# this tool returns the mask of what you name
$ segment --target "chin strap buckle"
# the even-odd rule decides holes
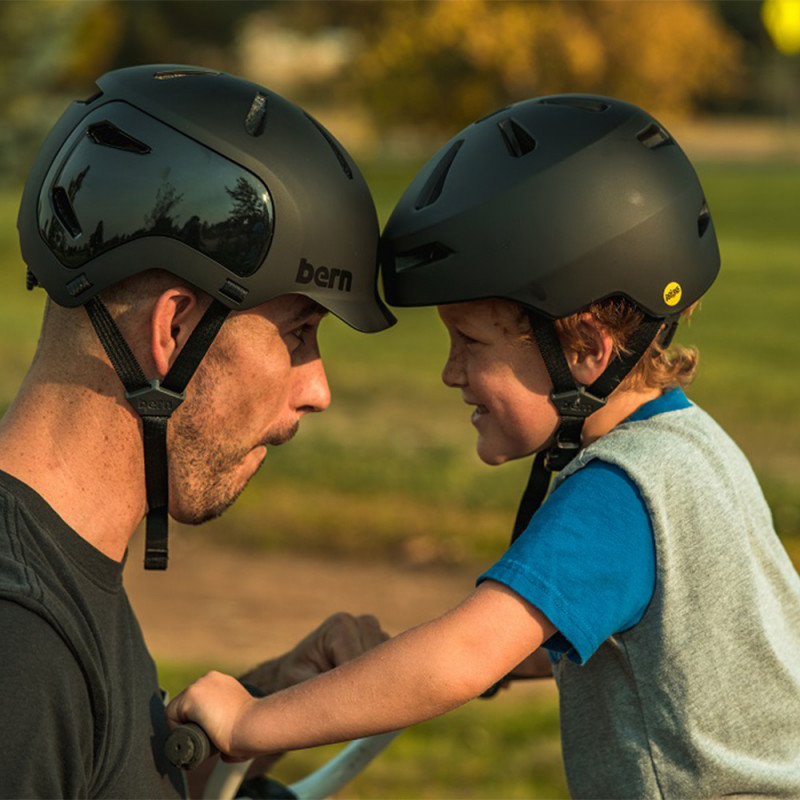
[[[185,398],[185,392],[178,392],[165,388],[157,378],[138,388],[126,391],[125,397],[142,419],[145,465],[145,476],[148,507],[146,526],[145,559],[144,567],[148,570],[166,570],[168,560],[168,498],[167,449],[166,445],[168,420]]]
[[[561,417],[572,417],[584,419],[597,411],[606,404],[606,398],[600,398],[590,393],[585,386],[580,385],[575,388],[559,392],[552,391],[550,397]]]
[[[169,418],[185,399],[185,392],[176,392],[163,387],[159,379],[152,379],[146,386],[130,391],[126,391],[125,396],[128,401],[141,417],[160,417]]]
[[[588,391],[585,386],[580,385],[574,388],[559,392],[553,391],[550,396],[561,418],[559,427],[556,433],[554,444],[547,450],[544,465],[548,471],[560,471],[574,458],[581,446],[581,434],[585,419],[606,405],[606,398],[600,398]]]

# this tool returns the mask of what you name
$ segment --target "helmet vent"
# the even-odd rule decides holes
[[[238,304],[244,301],[249,291],[244,287],[227,278],[223,286],[219,289],[219,293]]]
[[[653,150],[663,146],[675,144],[674,139],[661,127],[657,123],[652,123],[637,134],[637,139],[647,148]]]
[[[501,133],[511,156],[517,158],[525,155],[535,149],[536,145],[536,141],[525,128],[512,118],[509,117],[498,122],[497,126]]]
[[[151,148],[123,131],[107,120],[87,126],[87,133],[90,139],[97,144],[142,155],[150,153]]]
[[[153,73],[153,78],[156,80],[167,80],[202,75],[219,75],[219,71],[199,69],[176,69],[172,70],[165,70]]]
[[[245,119],[245,130],[251,136],[256,137],[262,134],[265,126],[268,101],[268,97],[259,91],[255,96],[249,111]]]
[[[320,133],[326,141],[335,155],[345,175],[351,180],[353,179],[353,174],[352,170],[340,148],[329,132],[315,119],[306,113],[305,115]]]
[[[701,239],[710,225],[711,219],[710,211],[704,197],[700,211],[699,211],[697,223],[698,227],[698,235]]]
[[[56,186],[52,192],[52,202],[56,215],[62,224],[73,238],[77,238],[82,234],[82,230],[68,195],[62,186]]]
[[[398,272],[409,270],[428,265],[435,262],[443,260],[453,253],[451,249],[442,243],[436,242],[426,244],[405,252],[396,254],[395,259],[395,267]]]
[[[436,166],[426,182],[414,206],[415,210],[420,210],[436,202],[441,194],[449,171],[456,156],[465,140],[461,139],[454,143],[448,151],[442,158]]]
[[[539,104],[550,105],[568,106],[580,110],[598,113],[606,111],[611,106],[607,103],[593,98],[567,95],[565,96],[556,96],[539,100]]]

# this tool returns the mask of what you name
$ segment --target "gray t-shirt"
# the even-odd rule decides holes
[[[559,687],[563,753],[569,788],[575,797],[629,798],[688,798],[738,796],[800,797],[800,579],[775,533],[771,515],[749,463],[735,444],[708,415],[696,406],[622,424],[581,452],[556,480],[561,481],[596,457],[622,468],[636,484],[650,514],[656,546],[656,588],[650,604],[639,624],[606,640],[583,667],[562,656],[553,670]]]
[[[16,479],[0,471],[0,697],[3,719],[0,729],[0,798],[92,798],[96,797],[137,798],[181,797],[184,793],[183,776],[163,758],[163,745],[168,732],[156,672],[122,583],[122,565],[106,557],[73,531],[36,492]]]

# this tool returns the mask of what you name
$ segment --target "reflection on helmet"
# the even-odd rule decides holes
[[[105,105],[88,116],[76,140],[66,142],[45,180],[39,200],[39,227],[54,254],[67,267],[77,269],[102,253],[133,240],[149,236],[173,237],[216,261],[242,278],[253,274],[264,262],[273,234],[273,203],[267,187],[256,176],[197,142],[188,148],[185,137],[149,116],[139,114],[123,102]],[[198,184],[197,175],[204,175],[204,183]],[[107,121],[112,115],[117,124]]]
[[[249,309],[284,294],[305,294],[359,331],[380,331],[395,321],[377,294],[378,217],[367,185],[349,154],[319,122],[288,100],[252,82],[224,73],[180,65],[148,65],[109,72],[97,81],[99,92],[86,101],[72,103],[48,136],[28,177],[18,219],[22,254],[29,270],[29,285],[41,285],[55,302],[68,307],[83,305],[106,288],[150,268],[166,270],[211,295],[230,309]],[[308,281],[306,265],[313,265],[312,279]]]

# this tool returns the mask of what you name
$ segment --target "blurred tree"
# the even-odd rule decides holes
[[[4,124],[0,130],[0,175],[18,177],[26,170],[48,127],[69,101],[60,93],[65,77],[73,67],[76,54],[80,51],[78,32],[95,10],[94,3],[65,0],[42,0],[38,2],[8,1],[0,3],[0,101],[4,110]]]
[[[242,17],[269,7],[272,2],[246,2],[242,0],[202,1],[141,0],[135,3],[106,0],[0,0],[0,99],[3,103],[5,124],[0,132],[0,178],[5,182],[19,180],[25,173],[44,135],[70,101],[92,93],[95,79],[108,70],[132,64],[153,62],[196,63],[220,69],[235,70],[237,63],[233,45]]]
[[[453,130],[496,107],[525,97],[566,91],[611,94],[645,106],[656,113],[682,114],[693,111],[706,99],[734,95],[741,84],[741,39],[722,22],[713,4],[688,0],[633,2],[622,0],[599,2],[491,2],[485,0],[415,0],[411,2],[379,4],[380,15],[372,7],[363,24],[363,46],[345,88],[361,93],[385,124],[401,123],[426,124]]]

